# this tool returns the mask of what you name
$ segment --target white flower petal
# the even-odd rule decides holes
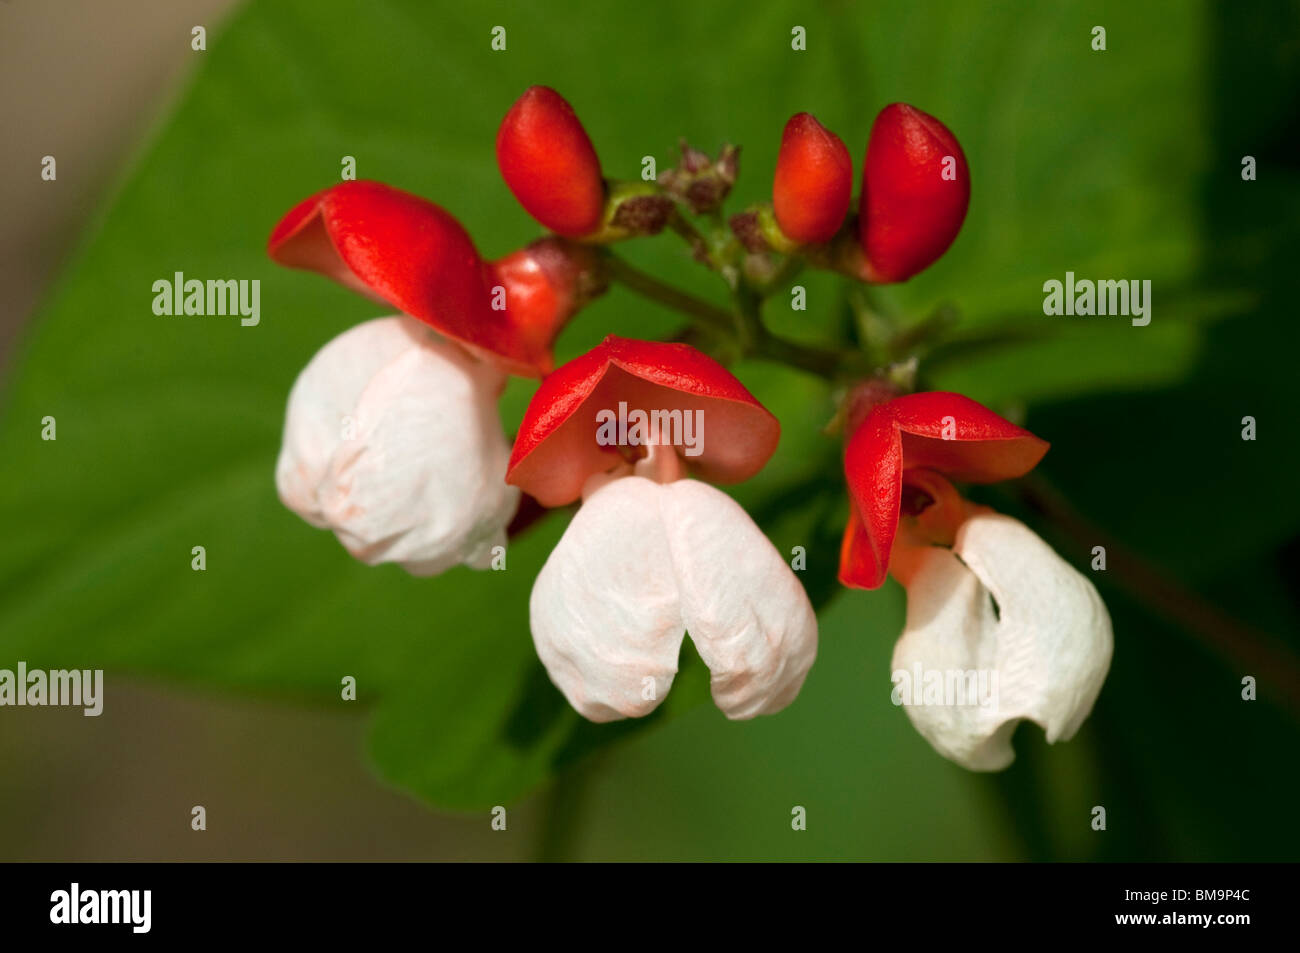
[[[1114,643],[1109,615],[1093,585],[1023,524],[1001,514],[972,515],[960,528],[952,551],[939,548],[927,553],[908,586],[907,624],[893,654],[894,671],[981,672],[996,673],[996,705],[910,704],[905,709],[918,730],[944,756],[972,770],[1001,770],[1015,758],[1010,739],[1017,722],[1027,718],[1042,726],[1049,742],[1070,739],[1090,712],[1109,668]]]
[[[635,475],[588,480],[583,504],[537,578],[530,605],[534,642],[552,679],[579,712],[595,722],[647,714],[661,702],[676,674],[682,638],[687,629],[711,674],[714,701],[729,718],[748,718],[784,708],[798,693],[816,653],[816,618],[805,592],[793,572],[741,507],[724,493],[691,479],[662,484]]]
[[[283,501],[315,526],[331,528],[352,555],[368,563],[397,562],[415,575],[432,575],[462,562],[483,569],[490,563],[492,547],[505,544],[504,530],[517,507],[519,492],[503,482],[509,451],[494,405],[502,382],[500,373],[405,317],[368,322],[331,341],[301,375],[291,395],[284,445],[277,468],[277,481]]]
[[[804,589],[785,560],[740,505],[728,495],[704,483],[685,478],[662,486],[664,518],[680,592],[682,617],[689,635],[712,675],[711,688],[714,701],[729,719],[744,719],[781,710],[796,697],[815,658],[817,645],[817,619]]]
[[[536,578],[530,600],[531,629],[538,653],[552,680],[580,714],[598,723],[648,714],[664,699],[675,675],[684,629],[669,548],[660,513],[661,486],[647,479],[631,476],[611,480],[590,491]]]
[[[334,453],[342,441],[345,424],[353,414],[359,398],[376,373],[393,360],[428,336],[423,327],[411,318],[391,317],[367,321],[337,336],[318,351],[297,378],[290,393],[281,450],[276,467],[277,486],[282,503],[319,529],[329,527],[321,511],[318,494]]]

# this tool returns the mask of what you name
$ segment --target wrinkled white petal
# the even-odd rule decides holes
[[[331,340],[311,360],[297,378],[289,396],[282,447],[277,464],[276,481],[281,501],[313,526],[329,528],[321,509],[318,492],[361,394],[377,372],[427,336],[412,319],[393,317],[373,320],[354,327]]]
[[[789,567],[740,506],[718,490],[690,479],[660,484],[637,476],[590,482],[585,501],[537,577],[529,606],[536,649],[550,676],[578,712],[595,722],[646,715],[663,700],[676,673],[681,642],[687,629],[711,673],[714,701],[731,719],[778,711],[795,697],[816,654],[816,619],[804,590]]]
[[[684,632],[670,550],[660,514],[661,486],[647,479],[626,476],[612,481],[587,496],[539,573],[530,596],[531,629],[538,653],[551,678],[577,712],[596,722],[646,715],[664,699],[676,673],[679,650]]]
[[[501,384],[501,374],[407,317],[370,321],[344,333],[324,347],[301,374],[290,395],[283,446],[277,466],[277,486],[283,502],[313,525],[333,530],[350,553],[368,563],[397,562],[416,575],[430,575],[460,563],[486,568],[494,546],[505,544],[504,529],[517,507],[518,490],[503,483],[509,451],[494,404]]]
[[[744,719],[781,710],[796,697],[816,656],[817,619],[804,589],[789,565],[739,504],[713,486],[693,480],[679,480],[662,486],[664,521],[672,549],[684,624],[711,675],[711,690],[716,705],[731,719]]]
[[[1024,525],[1010,517],[991,513],[972,516],[960,527],[952,551],[937,547],[926,555],[908,587],[907,623],[893,656],[894,673],[939,672],[945,680],[953,673],[996,675],[991,696],[964,698],[965,704],[952,704],[953,696],[945,696],[941,703],[927,703],[921,687],[912,678],[913,703],[904,708],[920,733],[944,756],[972,770],[1001,770],[1015,759],[1010,739],[1019,720],[1030,719],[1043,728],[1049,743],[1071,738],[1091,711],[1109,667],[1114,643],[1109,615],[1093,585]]]

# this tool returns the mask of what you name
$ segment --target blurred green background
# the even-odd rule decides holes
[[[29,321],[4,373],[0,448],[0,666],[106,668],[105,714],[0,708],[0,859],[270,858],[1093,860],[1295,859],[1300,853],[1294,798],[1300,737],[1298,571],[1292,260],[1300,233],[1300,10],[1295,3],[834,3],[480,4],[267,0],[216,22],[171,113],[150,134]],[[952,251],[927,273],[881,296],[908,321],[950,302],[963,316],[951,339],[921,366],[926,385],[961,390],[1020,420],[1054,444],[1035,481],[983,491],[983,499],[1024,518],[1081,568],[1094,544],[1108,546],[1109,569],[1094,577],[1115,618],[1116,661],[1093,716],[1073,743],[1048,747],[1037,727],[1021,726],[1015,766],[998,776],[974,776],[938,758],[889,700],[889,658],[904,615],[902,589],[840,593],[832,583],[844,513],[834,443],[818,433],[834,409],[824,384],[791,370],[748,362],[734,370],[783,423],[782,447],[762,476],[736,491],[781,549],[808,548],[808,590],[822,606],[820,658],[796,704],[778,716],[732,725],[707,703],[707,674],[687,648],[678,685],[654,718],[606,727],[583,724],[545,680],[528,638],[527,591],[564,521],[555,517],[512,545],[507,573],[454,572],[432,581],[362,566],[278,505],[272,479],[285,399],[296,373],[328,338],[377,312],[375,306],[314,276],[274,268],[263,254],[268,229],[296,200],[338,179],[343,156],[355,156],[358,173],[429,197],[455,213],[491,257],[518,247],[538,232],[500,182],[492,151],[496,126],[511,102],[531,83],[553,85],[575,105],[611,176],[635,177],[644,154],[671,165],[678,136],[711,151],[727,140],[744,146],[735,207],[767,197],[782,124],[805,109],[842,136],[859,163],[873,116],[900,99],[942,118],[962,141],[973,173],[972,212]],[[1042,282],[1071,270],[1081,277],[1151,279],[1153,322],[1042,316]],[[262,280],[261,323],[153,315],[151,284],[172,275]],[[673,315],[617,289],[583,313],[560,339],[563,360],[608,334],[667,336],[681,326]],[[768,307],[771,324],[792,337],[831,343],[843,337],[844,303],[835,279],[807,274],[808,312]],[[637,265],[718,301],[722,288],[667,235],[625,248]],[[508,430],[519,419],[532,385],[515,382],[501,405]],[[193,804],[208,808],[208,831],[189,831]],[[359,702],[339,700],[342,676],[358,679]],[[509,807],[508,830],[489,829],[492,806]],[[59,158],[60,180],[78,175],[75,151]],[[192,546],[207,547],[207,572],[190,571]],[[1243,676],[1259,679],[1259,701],[1241,700]],[[44,415],[57,417],[58,441],[39,439]],[[793,806],[807,808],[808,831],[791,831]],[[26,189],[42,189],[34,143]],[[1107,808],[1107,831],[1090,829],[1093,805]],[[1244,415],[1258,419],[1258,440],[1240,439]],[[1258,160],[1258,180],[1241,180],[1242,156]],[[792,27],[807,29],[807,51],[791,51]],[[489,47],[495,25],[508,31],[504,53]],[[187,26],[165,39],[188,49]]]

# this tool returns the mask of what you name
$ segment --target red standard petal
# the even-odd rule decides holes
[[[899,518],[902,485],[903,453],[898,427],[883,405],[873,409],[849,440],[844,457],[845,474],[851,500],[851,513],[842,544],[839,578],[844,585],[856,588],[875,589],[884,583]]]
[[[507,311],[491,309],[491,273],[477,252],[470,237],[452,215],[430,201],[377,182],[360,180],[340,183],[299,203],[276,225],[267,244],[271,258],[282,265],[318,272],[425,322],[444,335],[471,347],[515,373],[537,376],[549,362],[549,353],[535,341],[515,330]]]
[[[619,446],[602,446],[597,439],[602,411],[625,415],[635,411],[681,411],[683,423],[688,412],[703,425],[691,433],[699,454],[688,453],[684,445],[675,447],[685,463],[701,478],[720,483],[738,482],[756,474],[775,450],[779,437],[779,423],[736,378],[715,361],[688,345],[634,340],[609,335],[602,344],[566,364],[544,379],[524,415],[510,461],[506,479],[547,506],[560,506],[578,499],[589,476],[610,470],[625,460]]]
[[[907,468],[925,468],[935,470],[955,480],[976,483],[987,483],[1020,477],[1034,468],[1048,450],[1049,443],[1013,424],[970,398],[952,392],[929,392],[907,395],[895,399],[884,406],[902,431],[903,457]]]
[[[853,176],[852,161],[846,146],[836,135],[823,127],[810,113],[798,113],[789,120],[783,133],[773,184],[773,211],[782,232],[792,240],[803,243],[825,242],[836,234],[849,208]]]
[[[543,86],[532,86],[515,102],[504,118],[498,132],[496,150],[500,170],[507,185],[525,210],[542,225],[561,235],[579,237],[595,231],[600,224],[605,201],[604,186],[599,159],[590,139],[569,103],[554,90]]]
[[[846,448],[844,466],[852,506],[841,549],[840,581],[850,587],[873,589],[884,583],[899,521],[904,470],[923,469],[935,471],[964,482],[994,482],[1024,475],[1040,461],[1050,444],[961,394],[945,392],[929,392],[903,396],[874,407],[853,433]]]

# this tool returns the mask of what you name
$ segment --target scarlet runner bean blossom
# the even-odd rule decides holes
[[[997,677],[994,703],[912,700],[905,709],[918,730],[944,756],[972,770],[1000,770],[1015,758],[1009,739],[1024,718],[1040,724],[1050,742],[1070,739],[1090,712],[1106,676],[1114,647],[1109,614],[1092,584],[1019,521],[963,500],[949,481],[992,482],[1019,477],[1038,464],[1048,444],[959,393],[917,393],[875,403],[866,388],[850,414],[855,423],[843,458],[852,507],[841,553],[840,578],[848,587],[877,588],[890,572],[908,589],[907,621],[893,655],[894,672],[989,673]]]
[[[546,379],[530,404],[514,447],[507,479],[547,505],[561,505],[582,498],[582,505],[539,574],[530,599],[531,626],[538,653],[553,680],[577,711],[594,721],[643,716],[662,703],[676,672],[682,639],[688,632],[710,672],[714,702],[731,719],[779,711],[795,698],[816,655],[817,626],[812,604],[789,566],[737,502],[687,472],[718,482],[739,482],[757,473],[777,447],[779,424],[728,370],[688,345],[637,341],[612,336]],[[706,423],[700,455],[687,458],[660,432],[658,442],[638,448],[600,446],[594,439],[601,410],[621,404],[650,415],[697,414]]]
[[[552,367],[551,342],[562,324],[582,303],[589,252],[543,240],[493,263],[482,260],[465,230],[445,210],[421,198],[376,182],[342,182],[297,204],[274,229],[267,247],[276,262],[321,273],[407,315],[367,322],[335,338],[312,359],[291,390],[276,480],[281,500],[312,525],[333,530],[351,554],[368,563],[395,562],[417,575],[432,575],[459,563],[486,569],[518,505],[519,492],[503,482],[509,448],[495,406],[508,372],[536,377]],[[512,307],[496,310],[490,300],[498,287]]]

